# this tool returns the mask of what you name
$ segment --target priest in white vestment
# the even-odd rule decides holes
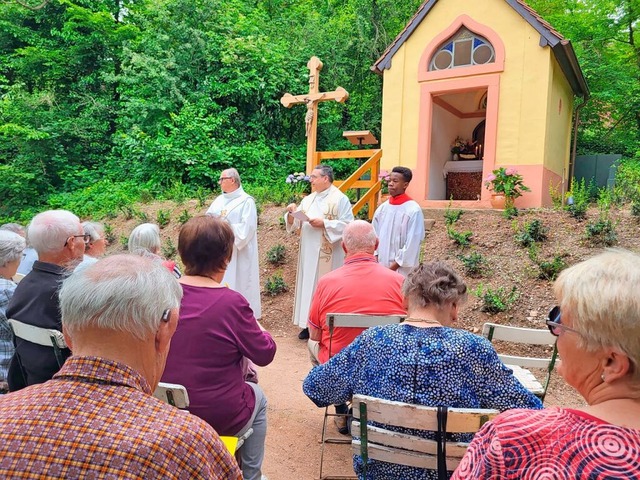
[[[243,295],[249,303],[256,319],[261,319],[261,308],[258,248],[257,237],[257,212],[254,199],[243,190],[239,174],[236,169],[232,168],[223,171],[218,182],[223,193],[215,199],[205,214],[223,217],[231,226],[235,237],[232,256],[225,273],[222,283]]]
[[[354,220],[350,201],[337,187],[333,186],[333,169],[327,165],[317,165],[310,176],[313,192],[302,200],[300,205],[292,204],[288,205],[285,215],[285,223],[288,232],[301,232],[294,305],[293,322],[303,329],[298,338],[309,339],[307,324],[310,305],[319,277],[343,265],[344,253],[341,244],[343,231],[346,224]]]
[[[378,259],[379,263],[406,276],[419,262],[421,243],[425,236],[424,219],[423,211],[416,201],[412,200],[405,192],[412,178],[412,171],[405,167],[394,167],[389,176],[388,185],[390,199],[382,204],[376,209],[372,223],[379,238]]]

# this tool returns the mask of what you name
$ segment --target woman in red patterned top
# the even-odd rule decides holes
[[[560,305],[553,308],[546,323],[557,338],[557,346],[562,362],[558,370],[565,380],[585,398],[587,406],[573,409],[556,407],[538,411],[518,409],[503,413],[487,424],[475,437],[452,479],[480,478],[485,479],[640,479],[640,297],[636,289],[640,282],[640,255],[622,250],[609,250],[563,271],[553,286]]]

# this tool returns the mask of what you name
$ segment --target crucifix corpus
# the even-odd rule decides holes
[[[317,116],[318,112],[317,105],[318,102],[334,100],[341,103],[345,102],[349,98],[349,94],[343,87],[337,87],[335,91],[329,92],[319,92],[319,77],[323,64],[317,57],[313,56],[307,64],[309,71],[309,93],[302,95],[292,95],[289,93],[285,93],[280,100],[284,107],[289,108],[294,105],[305,104],[307,108],[305,119],[307,143],[307,148],[306,171],[309,175],[315,165],[315,158],[317,139]]]

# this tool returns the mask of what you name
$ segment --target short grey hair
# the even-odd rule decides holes
[[[230,177],[236,184],[236,185],[241,186],[241,179],[238,171],[234,168],[230,168],[223,171],[223,175],[226,176]]]
[[[17,223],[7,223],[0,226],[0,230],[4,230],[12,232],[24,237],[26,236],[26,233],[25,228],[21,225]]]
[[[319,170],[321,171],[321,175],[326,176],[329,178],[330,183],[333,183],[334,179],[334,174],[333,169],[331,166],[324,164],[320,164],[316,166],[315,165],[314,170]]]
[[[178,308],[182,297],[182,290],[176,278],[162,265],[149,259],[129,254],[121,254],[107,257],[83,269],[76,271],[63,281],[59,294],[62,324],[73,340],[75,333],[91,328],[117,331],[131,334],[137,339],[143,341],[156,334],[165,310]]]
[[[147,250],[152,253],[158,253],[161,247],[160,231],[158,225],[150,223],[144,223],[134,228],[129,237],[128,244],[128,250],[131,252],[141,249]]]
[[[81,224],[85,235],[89,235],[92,241],[96,241],[101,239],[104,235],[104,225],[98,222],[86,221]]]
[[[448,304],[455,304],[459,305],[465,302],[467,298],[467,287],[463,280],[450,265],[444,262],[437,260],[420,264],[410,271],[403,284],[402,292],[409,305],[410,309],[435,305],[440,308]]]
[[[572,327],[580,333],[579,340],[581,346],[590,352],[609,347],[613,347],[625,353],[634,367],[632,375],[635,381],[640,381],[640,300],[635,289],[640,283],[640,255],[624,249],[607,249],[606,251],[563,270],[554,284],[554,292],[562,308],[572,320]]]
[[[371,224],[363,220],[356,220],[347,224],[344,230],[342,240],[347,254],[362,253],[374,253],[376,246],[377,236]]]
[[[22,258],[23,253],[26,247],[26,242],[24,238],[17,233],[8,230],[0,229],[0,267],[4,267],[9,263]]]
[[[68,238],[74,235],[78,235],[81,228],[80,221],[78,217],[69,211],[65,210],[49,210],[36,215],[29,224],[27,236],[30,244],[36,251],[40,255],[44,253],[56,253],[62,251]]]

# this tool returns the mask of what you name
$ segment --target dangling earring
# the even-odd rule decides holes
[[[602,372],[601,377],[602,382],[605,382],[605,374],[603,373]]]

